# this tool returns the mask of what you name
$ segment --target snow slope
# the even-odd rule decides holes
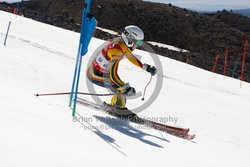
[[[205,167],[239,166],[244,167],[250,166],[250,128],[249,124],[250,118],[250,84],[244,82],[241,89],[238,80],[226,77],[208,72],[198,68],[163,57],[159,57],[163,67],[163,74],[159,74],[163,79],[163,84],[160,94],[153,104],[138,115],[156,119],[160,121],[164,118],[167,123],[191,128],[191,132],[197,135],[193,142],[183,140],[155,130],[144,128],[128,122],[119,120],[111,121],[112,117],[98,111],[77,105],[78,121],[73,120],[71,116],[71,110],[68,106],[68,96],[62,96],[34,97],[35,93],[66,92],[70,90],[79,38],[79,34],[66,30],[48,25],[0,11],[0,118],[0,167],[59,166],[67,167],[94,166],[119,166],[123,167],[134,166],[165,166],[178,167],[182,166]],[[119,74],[138,90],[142,91],[149,79],[149,75],[125,60],[121,62]],[[89,53],[84,57],[80,91],[87,92],[85,72],[88,60],[96,48],[105,41],[93,38],[90,44]],[[141,62],[154,63],[148,53],[137,50],[136,53],[141,56]],[[7,42],[7,46],[3,46],[4,37],[9,21],[12,21],[9,38]],[[132,108],[145,103],[139,99],[128,100],[128,107]],[[152,83],[147,90],[147,98],[155,85],[155,76]],[[96,87],[97,92],[106,93],[102,88]],[[81,97],[93,101],[91,97],[83,96]],[[177,118],[177,123],[173,122],[173,118]],[[110,96],[102,99],[109,100]]]

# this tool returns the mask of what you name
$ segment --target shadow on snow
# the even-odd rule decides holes
[[[96,116],[94,115],[95,118],[99,121],[107,125],[108,127],[118,131],[119,132],[124,134],[130,137],[132,137],[137,139],[146,144],[148,144],[152,146],[163,148],[162,146],[146,139],[143,138],[146,136],[153,137],[158,139],[161,140],[169,142],[169,141],[160,137],[149,134],[144,132],[140,130],[139,129],[138,127],[142,127],[143,129],[143,125],[138,125],[137,129],[129,124],[129,121],[119,119],[115,118],[106,117]]]

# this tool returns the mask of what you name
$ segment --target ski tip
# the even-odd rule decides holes
[[[185,139],[189,140],[193,140],[194,139],[196,135],[194,134],[192,135],[190,135]]]

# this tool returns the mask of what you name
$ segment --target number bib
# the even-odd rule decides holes
[[[97,63],[100,68],[101,71],[104,72],[109,72],[110,68],[110,62],[107,60],[106,59],[102,54],[103,53],[99,53],[97,57],[95,59],[96,64]]]

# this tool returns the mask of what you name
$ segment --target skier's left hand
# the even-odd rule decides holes
[[[148,65],[149,64],[143,64],[143,65],[142,69],[148,72],[153,76],[157,73],[157,71],[156,67]]]
[[[137,93],[136,92],[135,88],[131,87],[129,83],[127,83],[121,87],[120,86],[117,90],[121,92],[122,93],[123,93],[127,96],[133,96]]]

